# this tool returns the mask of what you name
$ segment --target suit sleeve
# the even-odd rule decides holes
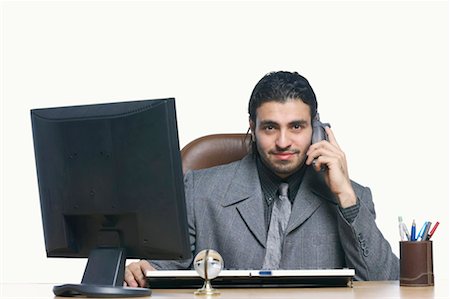
[[[399,276],[399,260],[393,253],[389,244],[385,239],[375,223],[376,214],[370,189],[353,183],[354,189],[360,202],[360,207],[358,213],[351,224],[346,220],[341,211],[338,212],[338,228],[342,245],[345,255],[347,266],[355,269],[357,280],[398,280]]]
[[[185,193],[187,212],[188,223],[189,237],[191,249],[193,256],[195,253],[196,233],[195,229],[194,206],[194,175],[192,171],[188,171],[185,176],[184,180],[185,186]],[[149,261],[155,269],[160,270],[170,270],[187,269],[192,268],[192,266],[194,255],[192,258],[183,260],[151,260]]]

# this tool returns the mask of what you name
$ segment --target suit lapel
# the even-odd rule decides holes
[[[239,164],[236,169],[235,175],[226,189],[225,196],[222,200],[222,207],[229,207],[235,206],[239,214],[259,243],[265,247],[267,235],[264,213],[263,198],[256,165],[251,155],[247,155]],[[323,177],[323,173],[317,173],[312,167],[308,167],[294,202],[291,215],[286,232],[287,234],[299,227],[325,202],[336,204],[335,198],[325,183]]]
[[[329,190],[323,179],[323,174],[315,172],[312,167],[308,167],[306,171],[302,182],[293,204],[291,216],[286,230],[286,234],[290,233],[304,223],[320,206],[324,201],[328,201],[334,197]]]
[[[227,207],[235,206],[239,214],[249,229],[261,245],[265,246],[267,235],[264,214],[263,198],[255,162],[249,154],[240,163],[236,170],[235,176],[231,182],[226,193],[226,197],[222,201],[222,206]]]
[[[267,233],[265,223],[263,206],[262,198],[259,196],[253,196],[242,202],[236,206],[237,209],[242,218],[247,225],[249,229],[262,246],[265,247],[267,237]]]

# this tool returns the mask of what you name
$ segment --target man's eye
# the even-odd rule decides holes
[[[272,126],[267,126],[266,125],[265,130],[272,130],[275,128]]]
[[[301,129],[302,128],[300,124],[296,124],[292,126],[294,127],[292,128],[297,129]]]

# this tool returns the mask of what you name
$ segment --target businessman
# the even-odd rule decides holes
[[[214,249],[222,255],[226,268],[235,269],[307,269],[354,268],[357,280],[386,280],[399,279],[399,262],[375,222],[375,211],[370,189],[350,180],[345,155],[339,146],[331,128],[325,128],[328,139],[312,144],[313,125],[317,119],[317,101],[313,90],[307,80],[296,72],[274,72],[266,75],[257,83],[251,95],[248,107],[250,132],[252,140],[252,152],[241,160],[229,164],[207,169],[188,172],[185,177],[185,185],[191,243],[194,255],[204,249]],[[128,265],[125,275],[126,284],[132,286],[145,286],[144,274],[147,270],[160,269],[184,269],[192,267],[192,260],[174,261],[140,261]]]

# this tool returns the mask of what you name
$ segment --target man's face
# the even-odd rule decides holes
[[[295,99],[281,103],[272,101],[262,104],[256,111],[256,123],[250,122],[250,126],[255,136],[257,149],[263,162],[277,175],[282,178],[287,177],[301,168],[306,159],[306,153],[311,143],[312,132],[310,110],[309,106],[300,100]]]

